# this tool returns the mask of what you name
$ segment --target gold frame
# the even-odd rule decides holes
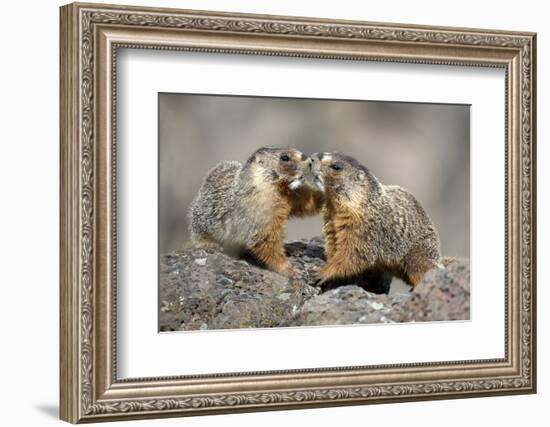
[[[360,22],[91,4],[73,4],[61,7],[60,136],[61,140],[60,299],[60,418],[73,423],[82,422],[375,403],[536,392],[535,286],[536,272],[535,68],[536,35],[532,33]],[[248,54],[498,67],[506,70],[506,164],[505,257],[506,261],[505,354],[504,359],[246,373],[164,378],[117,380],[115,327],[116,305],[116,219],[115,152],[116,52],[119,47],[165,49]]]

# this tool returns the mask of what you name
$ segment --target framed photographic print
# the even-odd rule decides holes
[[[61,419],[74,423],[84,422],[527,393],[536,392],[536,248],[535,115],[536,49],[534,33],[405,25],[73,3],[61,8],[61,280],[60,347]]]

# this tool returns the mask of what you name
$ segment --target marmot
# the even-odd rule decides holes
[[[306,174],[311,172],[308,157],[296,149],[287,147],[267,146],[259,149],[250,156],[244,165],[234,161],[225,161],[214,167],[207,175],[190,209],[190,228],[192,240],[206,246],[219,245],[227,252],[234,254],[250,253],[268,268],[282,274],[292,274],[293,270],[286,256],[283,242],[285,220],[290,217],[302,217],[319,213],[323,203],[323,193],[308,183]]]
[[[383,185],[368,169],[353,158],[339,153],[316,153],[310,157],[311,168],[316,185],[325,192],[325,204],[323,208],[326,264],[318,273],[319,284],[336,279],[347,278],[370,272],[384,272],[400,278],[413,287],[418,284],[428,270],[441,266],[440,240],[435,226],[422,207],[412,194],[400,187],[391,185]]]

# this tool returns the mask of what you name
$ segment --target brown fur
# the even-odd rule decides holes
[[[252,246],[251,251],[255,257],[267,266],[271,270],[284,274],[292,274],[293,270],[286,256],[284,248],[284,230],[286,219],[288,218],[291,208],[289,201],[285,196],[281,195],[279,200],[274,203],[275,210],[271,221],[262,232],[256,244]]]
[[[272,209],[271,220],[260,233],[258,240],[250,249],[253,255],[264,264],[268,269],[287,275],[291,275],[295,273],[286,256],[284,246],[285,226],[286,220],[290,217],[303,217],[315,215],[321,211],[324,199],[324,195],[320,192],[313,189],[307,184],[295,190],[290,190],[288,179],[281,179],[276,186],[277,191],[272,197],[270,201],[270,205]]]
[[[284,274],[293,274],[294,272],[286,256],[284,248],[285,222],[290,217],[302,217],[314,215],[320,212],[324,201],[324,197],[322,193],[314,190],[307,185],[296,190],[290,190],[286,182],[281,182],[278,186],[278,191],[275,197],[271,201],[273,208],[273,215],[271,221],[262,232],[259,240],[251,249],[252,253],[271,270]]]
[[[288,201],[290,209],[289,216],[301,218],[318,214],[321,210],[324,202],[324,196],[321,192],[313,190],[309,185],[305,185],[305,186],[295,191],[291,191],[287,188],[281,191],[281,192]]]

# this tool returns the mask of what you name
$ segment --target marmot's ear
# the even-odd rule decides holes
[[[251,164],[258,164],[263,165],[265,164],[264,159],[256,154],[254,154],[249,158],[248,162]]]
[[[360,170],[359,172],[358,170],[357,177],[357,181],[362,181],[364,180],[366,176],[365,172]]]

